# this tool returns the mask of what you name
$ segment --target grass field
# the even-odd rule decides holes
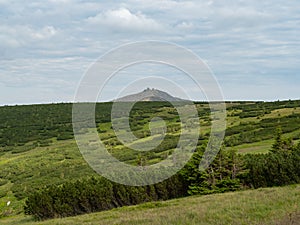
[[[300,185],[294,185],[285,187],[260,189],[202,196],[195,196],[161,202],[151,202],[136,206],[124,207],[108,211],[60,219],[56,219],[40,222],[34,222],[31,217],[22,215],[13,216],[13,217],[0,220],[1,224],[6,225],[15,225],[19,224],[26,225],[56,225],[63,224],[67,225],[92,224],[104,225],[109,224],[134,224],[132,225],[146,224],[153,225],[168,224],[187,225],[185,224],[210,225],[284,225],[295,225],[300,224]]]
[[[257,142],[252,143],[244,144],[232,147],[228,147],[228,149],[234,149],[238,151],[239,153],[244,154],[250,153],[253,154],[263,153],[267,153],[271,147],[274,141],[272,140],[267,140],[263,141]]]

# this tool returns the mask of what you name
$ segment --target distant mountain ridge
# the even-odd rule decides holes
[[[157,89],[151,88],[153,89],[147,88],[141,92],[134,94],[129,95],[119,98],[114,101],[119,102],[130,102],[145,101],[143,102],[150,101],[161,101],[176,102],[189,101],[180,98],[174,97],[167,93],[168,92],[161,91]]]

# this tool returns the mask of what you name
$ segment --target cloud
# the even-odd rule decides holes
[[[46,26],[41,29],[42,30],[31,32],[30,36],[34,38],[35,39],[41,39],[41,40],[50,38],[56,34],[57,32],[57,30],[52,26]]]
[[[233,0],[224,1],[166,0],[128,0],[124,1],[70,0],[54,0],[42,1],[34,0],[27,3],[16,1],[0,0],[0,86],[0,97],[14,92],[8,89],[21,87],[30,89],[30,93],[45,87],[54,91],[49,93],[58,93],[65,99],[63,84],[76,84],[89,64],[111,49],[125,43],[150,39],[174,42],[188,48],[207,61],[225,89],[239,91],[225,91],[230,98],[245,96],[249,98],[251,93],[246,91],[248,87],[255,92],[255,88],[264,85],[265,90],[280,86],[283,80],[286,86],[299,86],[300,56],[300,45],[299,41],[300,31],[300,5],[298,1],[266,0],[239,1]],[[276,76],[276,85],[273,81],[266,85],[265,81]],[[288,96],[288,88],[282,88],[286,92],[284,96]],[[234,89],[242,83],[244,88]],[[264,99],[262,87],[259,93]],[[298,89],[293,88],[293,97]],[[10,97],[17,101],[16,95]],[[262,75],[266,80],[257,78]],[[269,100],[270,94],[264,94]],[[57,95],[53,95],[53,99],[57,99]],[[33,101],[36,96],[32,95]]]
[[[12,26],[4,25],[0,25],[0,30],[2,31],[0,35],[0,37],[2,41],[0,45],[14,47],[19,47],[23,45],[29,44],[29,42],[31,42],[47,40],[54,36],[58,33],[58,30],[56,29],[52,26],[45,26],[41,28],[35,29],[29,26],[19,25]]]
[[[176,25],[176,28],[183,30],[190,30],[195,28],[195,26],[192,22],[188,22],[184,21],[182,22],[180,22],[180,23]]]
[[[50,2],[57,3],[69,3],[72,1],[70,0],[49,0]]]
[[[162,25],[161,25],[153,19],[148,17],[140,12],[134,13],[125,8],[120,8],[116,10],[109,10],[103,13],[100,13],[95,16],[87,18],[87,22],[88,22],[94,25],[97,25],[104,26],[109,29],[115,31],[124,31],[122,32],[128,31],[147,32],[158,31],[162,30]]]

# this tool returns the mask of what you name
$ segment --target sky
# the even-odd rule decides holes
[[[300,99],[300,1],[269,0],[227,1],[222,0],[190,1],[160,0],[95,1],[65,0],[24,1],[0,0],[0,105],[26,104],[60,102],[72,102],[81,79],[89,68],[100,56],[121,45],[138,41],[156,40],[170,42],[188,49],[198,55],[212,70],[222,91],[225,100],[270,100]],[[191,87],[188,82],[180,82],[185,75],[173,68],[147,64],[134,66],[125,70],[120,73],[101,100],[111,100],[122,89],[136,78],[150,75],[166,77],[166,79],[177,80],[194,100],[202,100],[203,94]],[[156,87],[151,83],[144,86]]]

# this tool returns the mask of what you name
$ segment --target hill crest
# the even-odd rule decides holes
[[[169,94],[166,92],[153,88],[148,88],[138,93],[129,95],[119,98],[113,101],[120,102],[130,102],[145,101],[143,102],[152,101],[166,101],[171,102],[188,101],[177,97],[174,97]]]

